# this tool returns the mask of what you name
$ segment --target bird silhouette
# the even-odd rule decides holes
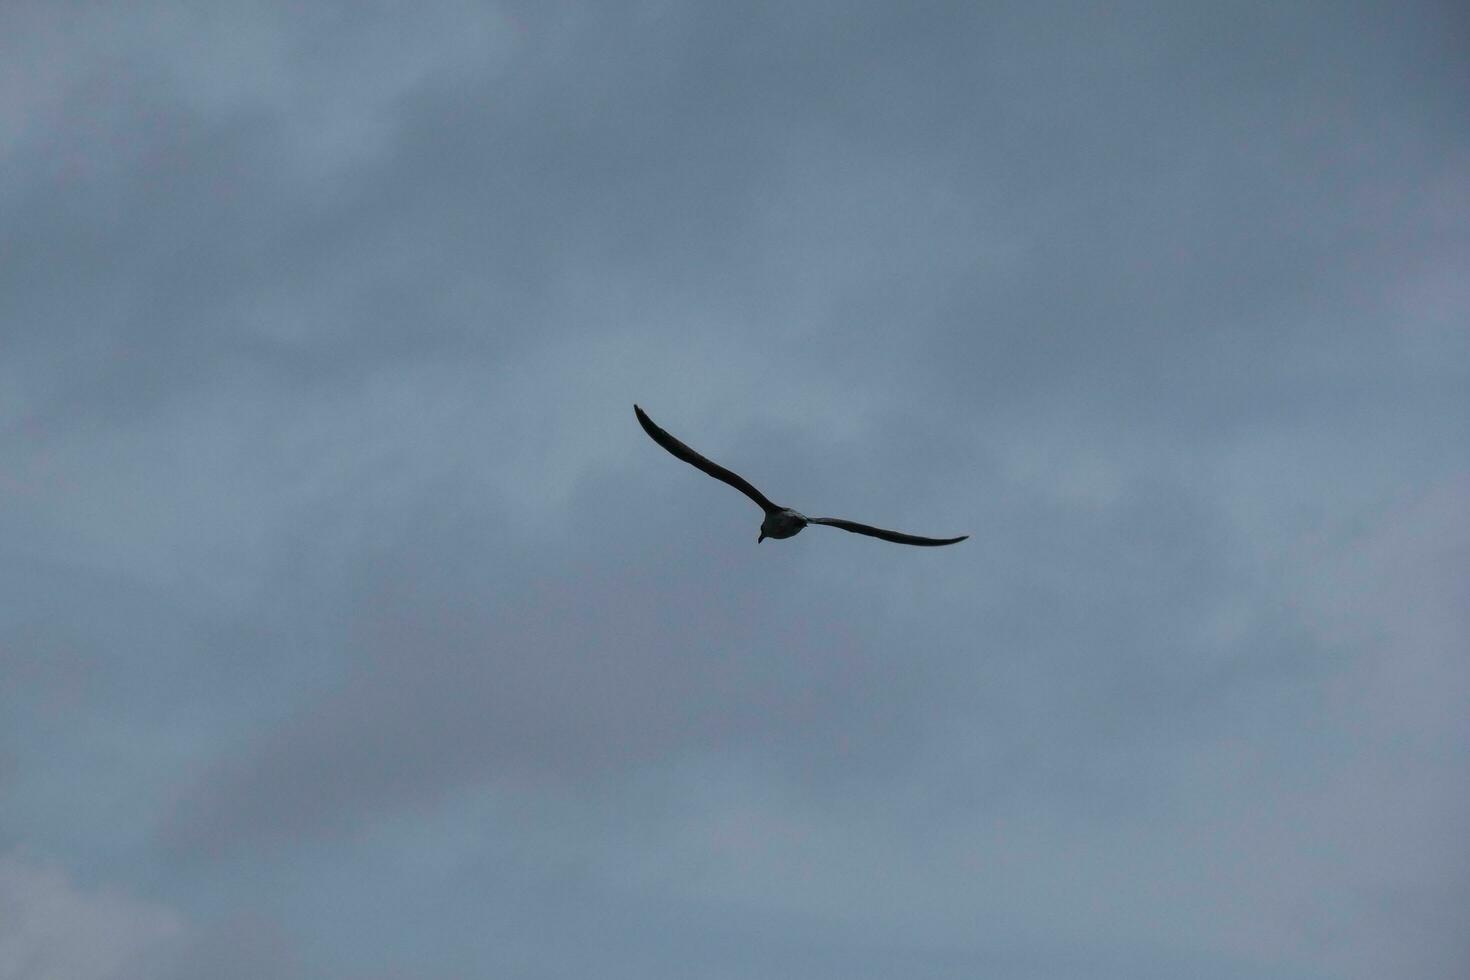
[[[809,524],[830,526],[896,543],[923,546],[950,545],[967,539],[968,535],[949,538],[933,538],[907,534],[837,518],[809,518],[790,508],[778,506],[742,477],[701,455],[654,423],[641,407],[635,404],[634,409],[640,425],[653,440],[677,458],[698,468],[708,475],[728,484],[743,493],[761,507],[765,515],[761,525],[758,543],[768,537],[782,539],[794,536]]]

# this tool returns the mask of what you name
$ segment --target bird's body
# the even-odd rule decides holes
[[[785,539],[794,536],[808,524],[808,518],[789,508],[783,508],[767,512],[762,522],[758,543],[765,538]]]
[[[836,518],[809,518],[792,509],[775,505],[752,485],[738,475],[701,455],[656,425],[641,408],[635,404],[635,414],[641,426],[652,439],[674,456],[739,490],[761,507],[765,515],[761,525],[758,543],[768,537],[782,539],[794,536],[809,524],[821,524],[897,543],[925,546],[939,546],[953,544],[966,539],[968,535],[945,539],[929,538],[887,530]]]

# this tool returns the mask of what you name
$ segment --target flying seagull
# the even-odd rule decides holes
[[[634,409],[639,422],[650,437],[671,454],[744,493],[763,509],[765,515],[761,525],[758,543],[767,537],[782,539],[794,536],[809,524],[825,525],[898,543],[923,546],[937,546],[953,544],[965,540],[969,535],[941,539],[911,535],[835,518],[809,518],[789,508],[781,507],[773,503],[742,477],[704,457],[655,424],[636,403]]]

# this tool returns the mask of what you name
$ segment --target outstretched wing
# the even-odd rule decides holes
[[[653,440],[677,458],[696,467],[711,476],[728,484],[748,496],[767,513],[780,509],[742,477],[704,457],[655,424],[641,408],[634,404],[635,413],[641,426]]]
[[[897,543],[924,546],[938,546],[954,544],[967,539],[968,535],[951,538],[941,539],[911,535],[835,518],[809,518],[808,523],[832,526],[852,532],[870,536]]]

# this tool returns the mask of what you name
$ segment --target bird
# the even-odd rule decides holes
[[[792,509],[776,505],[746,480],[695,451],[660,427],[635,403],[634,408],[637,419],[644,430],[653,440],[675,457],[742,492],[763,509],[764,515],[758,538],[758,544],[766,538],[781,539],[793,537],[809,524],[828,526],[897,543],[921,546],[940,546],[954,544],[967,539],[969,535],[947,538],[932,538],[892,531],[838,518],[807,517]]]

